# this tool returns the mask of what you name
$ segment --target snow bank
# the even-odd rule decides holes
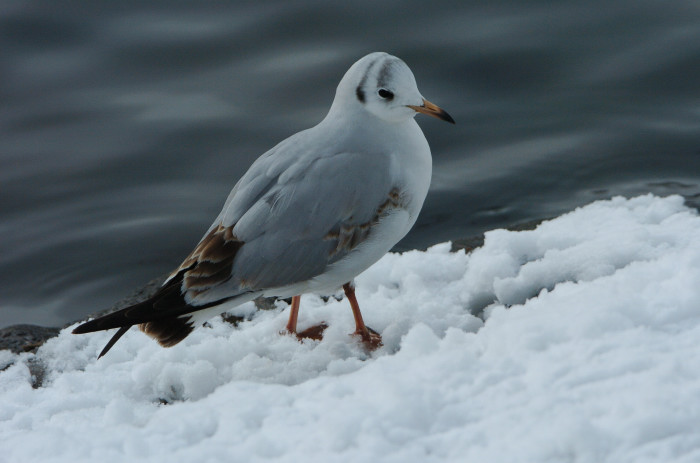
[[[217,319],[174,348],[164,349],[133,329],[99,362],[95,357],[112,333],[74,336],[67,329],[33,355],[0,354],[0,462],[61,461],[271,461],[504,462],[589,462],[700,461],[700,218],[677,197],[661,198],[650,196],[597,202],[540,225],[536,230],[516,232],[497,230],[487,233],[484,246],[470,254],[450,253],[446,243],[424,252],[391,253],[357,279],[357,294],[367,323],[383,334],[385,347],[368,356],[348,334],[354,327],[347,301],[324,301],[312,295],[302,297],[300,329],[325,319],[330,325],[323,342],[300,342],[277,333],[286,325],[287,307],[281,302],[277,310],[258,313],[237,328]],[[43,387],[33,390],[29,364],[43,363],[48,371]]]

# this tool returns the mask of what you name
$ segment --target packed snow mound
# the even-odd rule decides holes
[[[171,349],[163,349],[134,328],[100,361],[95,358],[112,333],[73,336],[68,328],[33,354],[0,353],[0,462],[60,461],[271,461],[522,462],[585,462],[700,461],[700,217],[677,196],[662,198],[650,196],[596,202],[526,231],[495,230],[486,234],[484,246],[469,254],[449,252],[449,243],[426,250],[388,255],[356,279],[357,295],[367,323],[384,336],[384,347],[370,355],[348,334],[355,328],[347,301],[303,296],[299,329],[324,321],[329,324],[324,340],[299,342],[281,334],[288,312],[282,301],[274,311],[255,312],[252,303],[238,310],[251,318],[235,327],[217,318]],[[30,366],[45,366],[44,385],[33,390]]]

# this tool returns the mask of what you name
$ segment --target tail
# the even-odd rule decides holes
[[[106,330],[116,328],[120,328],[103,349],[98,358],[104,356],[132,325],[138,325],[143,332],[152,337],[163,347],[170,347],[180,342],[194,330],[191,313],[219,304],[225,301],[219,301],[200,306],[193,306],[185,302],[177,281],[170,281],[148,300],[81,324],[73,330],[73,334],[80,334]]]
[[[198,295],[230,280],[233,260],[243,243],[232,234],[232,227],[225,228],[220,223],[204,237],[190,255],[155,294],[147,300],[80,325],[72,333],[79,334],[116,328],[120,328],[101,352],[100,357],[106,354],[131,326],[137,325],[148,335],[154,338],[164,347],[170,347],[180,342],[192,332],[194,328],[192,313],[222,304],[252,291],[244,291],[219,300],[200,305],[191,305],[185,300],[183,289]]]

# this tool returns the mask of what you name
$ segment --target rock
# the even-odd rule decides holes
[[[259,297],[254,300],[255,305],[258,310],[272,310],[276,308],[276,304],[277,298],[275,297]],[[291,298],[288,303],[291,304]]]
[[[60,328],[47,327],[25,324],[15,325],[0,329],[0,350],[6,349],[15,353],[30,352],[35,352],[37,348],[43,344],[46,340],[58,335]]]
[[[468,253],[477,248],[483,246],[485,237],[484,234],[463,239],[453,240],[451,250],[452,252],[456,252],[460,250],[464,250]],[[544,221],[550,219],[546,218],[542,219],[533,220],[513,225],[506,228],[507,230],[514,231],[518,231],[533,230]]]

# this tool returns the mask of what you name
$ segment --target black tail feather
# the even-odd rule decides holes
[[[100,353],[98,359],[104,356],[112,347],[128,330],[131,326],[126,326],[120,328],[110,340]]]
[[[183,276],[179,274],[172,280],[168,282],[155,294],[147,300],[81,324],[73,330],[74,335],[117,328],[127,327],[139,324],[176,317],[222,303],[218,301],[200,306],[192,306],[186,302],[180,288]]]
[[[119,329],[100,353],[99,357],[104,356],[132,325],[139,325],[144,332],[158,341],[162,346],[167,347],[175,345],[187,336],[194,328],[190,317],[182,317],[187,314],[221,304],[228,299],[224,299],[197,306],[191,305],[185,301],[184,296],[181,292],[181,287],[183,276],[187,268],[185,268],[162,287],[152,297],[147,300],[84,323],[73,329],[73,334],[81,334],[117,328]]]
[[[74,334],[81,334],[111,329],[116,328],[129,327],[149,320],[155,318],[152,310],[152,305],[150,300],[148,300],[103,316],[83,323],[77,327],[71,332]]]

